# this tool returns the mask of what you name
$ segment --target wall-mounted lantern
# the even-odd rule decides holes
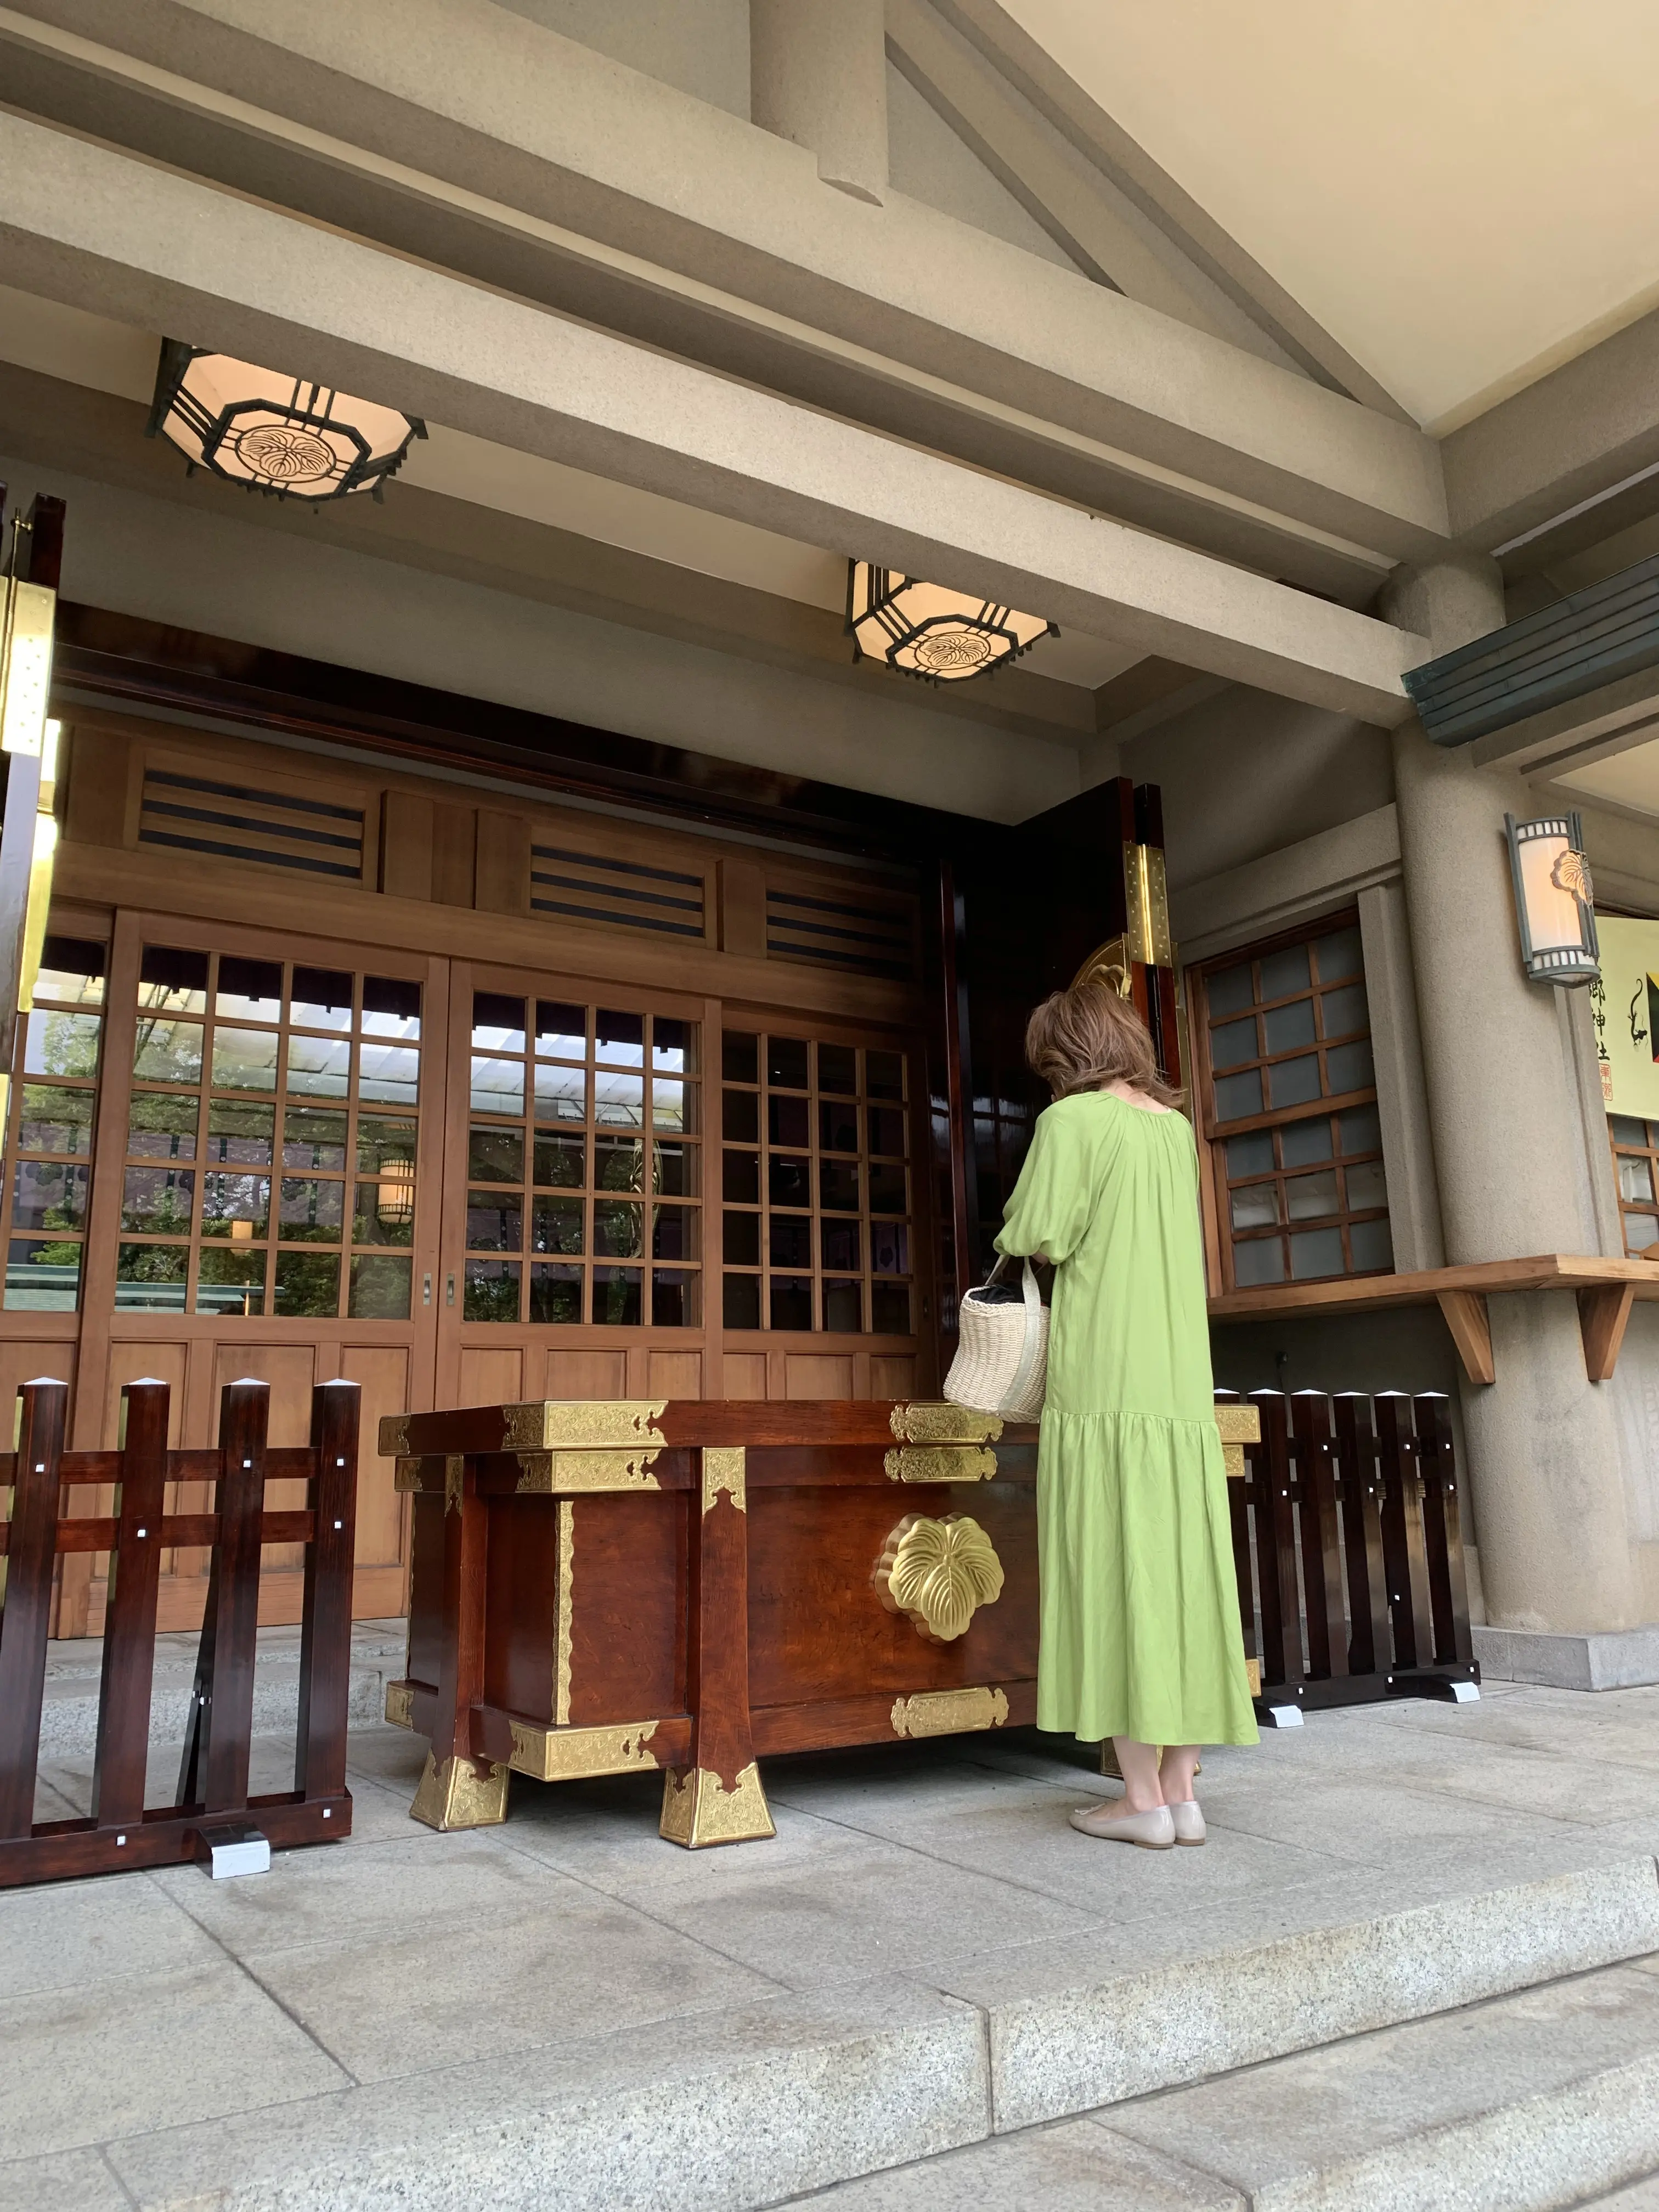
[[[1599,975],[1599,952],[1590,872],[1583,853],[1581,817],[1576,811],[1524,823],[1506,813],[1505,823],[1525,969],[1529,979],[1566,986],[1589,985]]]
[[[1031,648],[1042,636],[1060,634],[1053,623],[862,562],[850,562],[847,627],[854,639],[855,659],[873,659],[908,675],[934,683],[961,681],[987,673]]]
[[[315,505],[368,489],[375,494],[402,464],[412,439],[427,436],[424,422],[397,410],[173,339],[163,339],[148,434],[164,434],[198,466],[246,489]]]

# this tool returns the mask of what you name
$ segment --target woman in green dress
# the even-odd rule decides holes
[[[1005,1255],[1043,1257],[1056,1267],[1037,1482],[1041,1606],[1037,1726],[1114,1742],[1127,1795],[1071,1816],[1084,1833],[1157,1849],[1206,1838],[1192,1784],[1201,1744],[1257,1741],[1244,1657],[1221,1443],[1214,1414],[1193,1130],[1157,1072],[1150,1036],[1133,1007],[1104,983],[1087,981],[1052,996],[1030,1017],[1027,1059],[1055,1101],[1040,1115],[996,1245]]]

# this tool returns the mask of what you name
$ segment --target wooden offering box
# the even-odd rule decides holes
[[[942,1403],[751,1402],[529,1403],[397,1417],[381,1423],[380,1451],[396,1458],[397,1487],[416,1494],[408,1678],[388,1689],[386,1717],[429,1737],[431,1749],[413,1814],[441,1829],[501,1821],[512,1770],[547,1781],[660,1768],[665,1777],[661,1833],[691,1848],[773,1832],[757,1761],[766,1754],[1028,1723],[1035,1720],[1037,1633],[1035,1426],[1016,1427]]]

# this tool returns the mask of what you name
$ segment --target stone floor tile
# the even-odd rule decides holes
[[[804,2201],[827,2212],[1244,2212],[1245,2199],[1226,2184],[1111,2133],[1088,2119],[1008,2136],[830,2188]]]
[[[492,2059],[360,2088],[257,2117],[148,2135],[112,2146],[109,2157],[142,2212],[207,2203],[223,2212],[384,2212],[392,2205],[416,2204],[428,2212],[733,2212],[984,2138],[990,2114],[982,2027],[972,2010],[897,1984],[847,1985],[823,1998],[787,1995],[698,2018],[695,2035],[674,2020],[504,2060]]]
[[[540,1885],[530,1909],[473,1911],[458,1924],[427,1890],[404,1916],[402,1926],[259,1951],[252,1963],[263,1985],[359,2081],[381,2081],[493,2054],[507,2055],[615,2032],[673,2016],[714,2012],[774,1993],[775,1982],[629,1905],[521,1860]]]
[[[222,1956],[201,1963],[0,1998],[0,2139],[15,2156],[39,2156],[132,2133],[210,2118],[315,2094],[343,2083],[342,2069],[234,1963]]]
[[[641,1895],[657,1886],[710,1893],[761,1871],[774,1877],[793,1865],[819,1869],[879,1850],[875,1839],[861,1832],[804,1813],[773,1796],[768,1797],[776,1832],[773,1838],[695,1853],[664,1839],[659,1832],[663,1790],[660,1777],[652,1774],[544,1784],[514,1777],[508,1820],[497,1833],[501,1843],[614,1895]]]
[[[406,1788],[410,1800],[424,1769],[428,1751],[426,1740],[404,1729],[381,1723],[352,1727],[349,1744],[348,1766],[392,1788]]]
[[[1376,2207],[1458,2206],[1461,2212],[1512,2212],[1569,2204],[1659,2160],[1659,1989],[1651,1978],[1614,1968],[1329,2046],[1113,2110],[1108,2122],[1115,2131],[1214,2172],[1249,2193],[1256,2212],[1373,2212]]]
[[[1370,1864],[1449,1851],[1481,1850],[1493,1841],[1494,1814],[1489,1804],[1398,1778],[1384,1784],[1346,1770],[1316,1784],[1230,1771],[1225,1776],[1205,1776],[1198,1790],[1212,1836],[1257,1837],[1334,1858]],[[1576,1849],[1582,1838],[1577,1824],[1514,1808],[1500,1815],[1505,1842]]]
[[[986,1774],[977,1792],[951,1802],[947,1810],[923,1812],[903,1802],[890,1816],[873,1800],[860,1815],[865,1831],[939,1861],[1060,1900],[1096,1918],[1118,1918],[1209,1901],[1234,1890],[1257,1893],[1330,1876],[1340,1858],[1306,1840],[1264,1839],[1241,1830],[1215,1830],[1205,1850],[1158,1853],[1131,1850],[1084,1837],[1069,1826],[1072,1808],[1118,1795],[1118,1785],[1078,1777],[1063,1788],[1012,1776]]]
[[[217,1960],[219,1948],[146,1872],[137,1872],[0,1891],[0,1994],[10,1998],[119,1976],[147,1974]]]
[[[1587,1790],[1583,1753],[1576,1759],[1543,1756],[1469,1735],[1399,1727],[1382,1723],[1362,1737],[1351,1733],[1333,1736],[1320,1747],[1316,1776],[1321,1781],[1358,1774],[1376,1784],[1439,1792],[1495,1808],[1536,1814],[1589,1829],[1659,1810],[1659,1775],[1631,1766],[1596,1764],[1595,1788]]]
[[[436,1927],[470,1927],[479,1921],[520,1919],[538,1909],[554,1918],[580,1893],[561,1875],[499,1845],[490,1830],[441,1834],[408,1823],[395,1842],[373,1843],[349,1838],[342,1844],[273,1853],[268,1874],[215,1882],[192,1865],[159,1871],[154,1881],[234,1956],[252,1965],[283,1951],[325,1944],[343,1951],[405,1932]]]
[[[131,2200],[97,2148],[87,2148],[43,2158],[0,2162],[0,2212],[130,2212]]]
[[[765,1846],[742,1846],[743,1864],[716,1889],[658,1888],[637,1895],[666,1923],[788,1987],[806,1990],[868,1975],[920,1972],[972,1940],[1015,1947],[1041,1938],[1074,1942],[1095,1931],[1101,1917],[1026,1888],[958,1868],[922,1852],[874,1843],[855,1859],[834,1861],[825,1868],[796,1864],[774,1875],[762,1863]]]

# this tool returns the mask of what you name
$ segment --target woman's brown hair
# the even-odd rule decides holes
[[[1131,1085],[1165,1107],[1179,1106],[1182,1097],[1158,1073],[1151,1036],[1137,1010],[1107,982],[1091,978],[1051,995],[1030,1014],[1026,1030],[1025,1048],[1029,1066],[1058,1098],[1121,1081]]]

